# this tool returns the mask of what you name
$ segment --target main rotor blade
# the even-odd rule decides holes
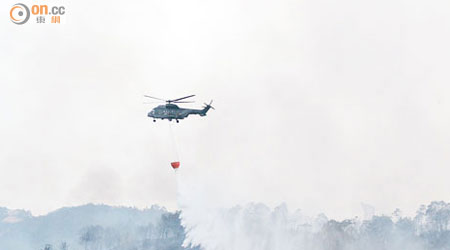
[[[146,95],[143,96],[149,98],[150,98],[162,101],[166,101],[166,100],[154,97]]]
[[[175,102],[171,102],[174,103],[194,103],[194,101],[173,101]]]
[[[195,96],[196,95],[192,95],[188,96],[176,99],[172,100],[168,100],[171,102],[174,102],[188,98]]]

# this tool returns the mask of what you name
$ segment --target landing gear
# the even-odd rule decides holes
[[[176,120],[177,123],[179,123],[179,120]]]
[[[155,118],[154,120],[153,118],[153,122],[156,122]]]

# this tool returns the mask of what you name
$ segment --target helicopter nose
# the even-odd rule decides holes
[[[148,117],[153,117],[153,111],[152,111],[148,113]]]

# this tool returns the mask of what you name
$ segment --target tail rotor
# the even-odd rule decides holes
[[[209,104],[205,103],[204,102],[205,108],[207,107],[213,109],[214,110],[216,109],[212,106],[210,105],[214,102],[213,101],[212,99]]]

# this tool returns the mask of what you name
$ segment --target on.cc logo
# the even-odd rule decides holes
[[[10,17],[12,22],[19,25],[23,24],[27,22],[30,16],[30,12],[27,6],[23,4],[19,3],[14,5],[13,6],[10,11]]]

